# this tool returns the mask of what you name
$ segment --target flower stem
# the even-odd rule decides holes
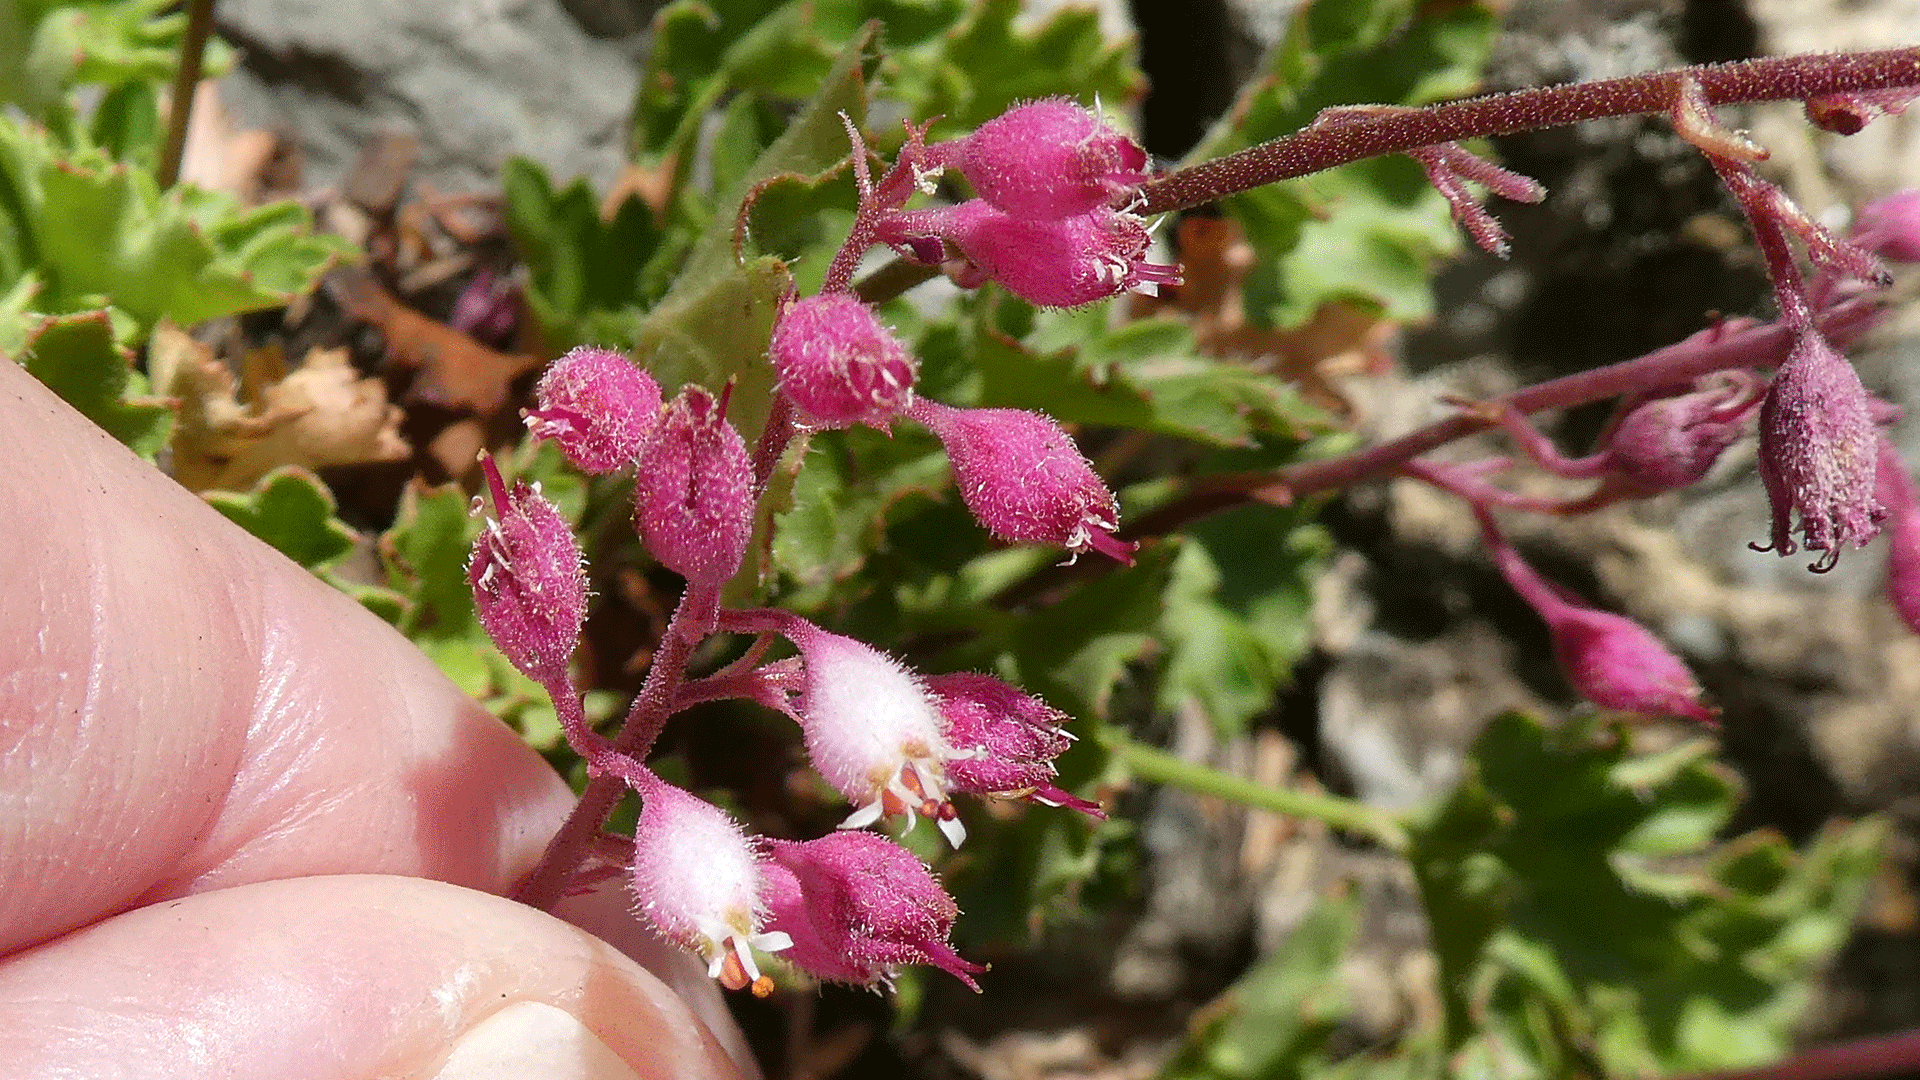
[[[1409,845],[1404,825],[1393,815],[1348,798],[1270,786],[1181,759],[1169,753],[1140,744],[1115,729],[1106,728],[1099,735],[1100,742],[1137,776],[1197,794],[1216,797],[1258,810],[1321,821],[1330,826],[1362,835],[1390,850],[1404,853]]]
[[[645,681],[612,747],[620,753],[641,762],[664,726],[675,691],[684,680],[687,663],[703,635],[687,625],[702,610],[713,610],[715,597],[690,582],[668,624]],[[590,779],[577,805],[549,843],[534,871],[512,895],[517,901],[545,911],[562,898],[575,871],[588,856],[605,821],[629,786],[620,776],[602,775]]]
[[[1500,135],[1614,116],[1667,112],[1673,105],[1684,81],[1695,81],[1708,105],[1812,98],[1828,94],[1920,85],[1920,46],[1871,52],[1773,57],[1502,93],[1424,107],[1350,111],[1311,124],[1295,133],[1154,179],[1142,187],[1144,215],[1207,204],[1229,195],[1370,157],[1458,140]]]
[[[1499,424],[1480,415],[1463,413],[1353,453],[1297,464],[1272,471],[1217,475],[1197,482],[1185,495],[1136,520],[1120,534],[1128,539],[1165,534],[1201,517],[1251,500],[1285,506],[1299,495],[1333,489],[1393,473],[1410,459]],[[1591,403],[1652,386],[1681,385],[1701,375],[1731,368],[1778,366],[1791,348],[1796,334],[1783,323],[1767,324],[1743,321],[1726,324],[1634,359],[1543,382],[1487,402],[1489,412],[1509,405],[1522,414]],[[1818,329],[1839,349],[1857,338],[1877,321],[1882,311],[1877,297],[1849,298],[1817,316]]]
[[[171,188],[177,181],[181,167],[189,118],[196,88],[202,74],[205,45],[212,31],[214,0],[191,0],[187,5],[187,23],[182,39],[179,62],[171,89],[166,139],[156,169],[156,181],[162,189]]]

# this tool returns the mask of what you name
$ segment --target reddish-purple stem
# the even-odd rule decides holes
[[[633,703],[613,747],[618,753],[642,761],[665,723],[675,691],[684,680],[686,665],[701,637],[687,630],[694,613],[716,607],[717,596],[689,584],[668,624],[641,691]],[[578,804],[550,841],[534,871],[513,894],[515,899],[534,908],[549,909],[566,894],[567,887],[577,869],[589,855],[608,816],[628,788],[627,782],[616,775],[600,775],[590,780]]]
[[[1690,1075],[1683,1080],[1870,1080],[1913,1075],[1920,1070],[1920,1030],[1910,1030],[1892,1035],[1853,1040],[1806,1051],[1774,1064],[1756,1068]]]
[[[1252,500],[1284,506],[1301,494],[1341,487],[1394,472],[1405,462],[1453,441],[1498,424],[1481,416],[1461,414],[1356,452],[1270,471],[1214,476],[1195,485],[1187,495],[1135,521],[1120,534],[1129,538],[1162,534],[1218,510]],[[1523,414],[1605,400],[1652,386],[1682,385],[1702,375],[1729,368],[1774,366],[1783,361],[1797,334],[1784,323],[1762,324],[1741,320],[1631,360],[1540,383],[1487,402],[1490,411],[1509,405]],[[1832,307],[1817,318],[1819,328],[1836,347],[1844,347],[1867,329],[1881,311],[1874,297],[1855,297]]]
[[[1920,47],[1867,52],[1774,57],[1497,94],[1421,108],[1342,113],[1333,122],[1314,124],[1289,135],[1154,179],[1142,187],[1142,213],[1153,214],[1206,204],[1225,196],[1367,158],[1450,141],[1507,134],[1614,116],[1666,112],[1673,106],[1682,80],[1693,78],[1710,105],[1808,98],[1835,93],[1920,85]]]

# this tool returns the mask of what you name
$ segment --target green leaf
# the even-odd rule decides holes
[[[1293,326],[1306,320],[1325,302],[1342,301],[1370,307],[1394,319],[1416,319],[1433,313],[1427,282],[1435,262],[1460,250],[1461,241],[1445,203],[1410,158],[1370,159],[1226,199],[1225,208],[1242,225],[1260,260],[1244,286],[1247,316],[1261,326]],[[1199,161],[1284,135],[1312,122],[1323,108],[1354,105],[1417,105],[1473,92],[1498,27],[1494,13],[1482,3],[1426,5],[1407,0],[1315,0],[1296,11],[1285,38],[1271,55],[1266,78],[1256,83],[1231,112],[1237,122],[1221,128],[1189,157]]]
[[[1757,1065],[1784,1052],[1817,964],[1842,942],[1877,862],[1885,828],[1875,820],[1829,831],[1800,854],[1767,832],[1713,843],[1738,797],[1734,781],[1699,742],[1650,756],[1634,757],[1629,732],[1576,725],[1554,731],[1520,715],[1496,718],[1475,747],[1462,785],[1431,817],[1413,826],[1411,856],[1433,929],[1447,1013],[1449,1047],[1461,1075],[1560,1076],[1575,1072],[1630,1076]]]
[[[517,156],[504,165],[503,182],[506,224],[529,271],[528,304],[545,333],[545,346],[555,353],[606,338],[609,323],[617,324],[625,311],[654,299],[644,286],[647,264],[663,240],[648,208],[636,197],[628,197],[610,221],[600,219],[599,200],[583,178],[556,193],[538,164]],[[619,336],[630,339],[639,318],[629,316],[627,333]]]
[[[223,515],[307,569],[320,571],[350,552],[356,534],[334,515],[335,502],[325,483],[311,471],[295,466],[282,466],[265,475],[250,492],[208,492],[203,497]]]
[[[1262,435],[1295,441],[1330,428],[1329,418],[1308,403],[1286,381],[1235,362],[1202,355],[1188,326],[1174,319],[1149,318],[1109,327],[1107,304],[1079,311],[1035,312],[1032,332],[1019,342],[984,326],[976,327],[975,360],[981,382],[978,405],[1038,409],[1063,422],[1134,428],[1221,446],[1250,446]]]
[[[1065,93],[1090,106],[1096,97],[1115,102],[1132,100],[1144,93],[1144,79],[1132,64],[1129,43],[1111,43],[1100,33],[1098,13],[1089,7],[1059,7],[1044,21],[1023,31],[1015,27],[1022,13],[1019,0],[985,0],[972,6],[965,19],[942,35],[910,48],[895,49],[884,71],[892,97],[905,103],[913,117],[942,117],[933,130],[933,138],[950,138],[972,130],[1018,101]]]
[[[1222,739],[1241,735],[1250,721],[1272,708],[1277,691],[1288,682],[1292,668],[1311,644],[1312,585],[1331,551],[1331,541],[1302,510],[1249,505],[1210,517],[1192,528],[1174,564],[1160,623],[1160,636],[1168,651],[1157,694],[1161,708],[1172,712],[1189,699],[1199,703]]]
[[[27,370],[85,416],[148,461],[169,441],[174,412],[163,399],[150,398],[145,378],[131,368],[132,353],[117,343],[108,311],[92,311],[68,315],[42,317],[26,321],[21,350],[14,356]]]
[[[22,0],[7,11],[11,24],[0,23],[0,79],[0,101],[15,103],[37,119],[48,120],[61,106],[65,91],[79,84],[98,84],[111,91],[137,84],[164,84],[175,74],[187,19],[172,0],[88,0],[52,2]],[[232,51],[217,39],[208,41],[202,64],[210,75],[217,75],[231,66]]]
[[[1350,1010],[1339,968],[1356,934],[1359,913],[1357,901],[1349,897],[1320,900],[1281,946],[1235,983],[1220,1000],[1200,1013],[1205,1019],[1161,1073],[1161,1080],[1282,1080],[1319,1076],[1325,1063],[1327,1039]]]
[[[229,197],[183,186],[162,195],[148,174],[89,150],[67,154],[55,148],[47,135],[0,118],[0,248],[16,252],[5,285],[11,287],[20,273],[35,271],[44,287],[35,303],[56,313],[101,306],[105,297],[134,320],[140,338],[164,317],[183,325],[284,303],[311,288],[321,273],[353,250],[338,238],[313,234],[307,214],[298,204],[282,202],[242,212]]]
[[[784,261],[768,255],[741,261],[733,250],[739,211],[744,194],[774,177],[818,178],[837,168],[849,151],[838,114],[844,111],[857,123],[866,115],[865,71],[869,40],[863,35],[846,48],[816,95],[782,134],[718,201],[720,209],[693,251],[672,289],[648,315],[636,342],[641,359],[667,391],[691,381],[715,388],[737,380],[728,416],[751,445],[764,425],[775,377],[764,355],[778,303],[792,285]]]

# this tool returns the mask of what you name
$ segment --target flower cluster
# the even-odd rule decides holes
[[[957,849],[967,836],[955,798],[972,794],[1102,815],[1100,806],[1061,787],[1056,761],[1072,744],[1065,715],[1002,680],[973,672],[924,676],[893,656],[783,610],[731,606],[772,474],[791,443],[822,430],[919,424],[941,441],[965,507],[993,537],[1130,561],[1135,546],[1119,538],[1118,500],[1062,425],[1036,411],[952,406],[917,393],[918,361],[850,285],[861,258],[877,246],[943,269],[963,287],[993,281],[1035,305],[1067,307],[1180,281],[1178,268],[1148,261],[1147,155],[1096,113],[1061,99],[1022,103],[965,137],[934,144],[913,124],[894,162],[876,180],[859,133],[847,122],[858,200],[853,224],[817,295],[783,297],[765,349],[779,385],[753,448],[727,417],[733,386],[664,388],[626,357],[602,348],[578,348],[554,362],[539,383],[527,426],[587,474],[632,472],[634,532],[657,563],[685,579],[685,591],[619,742],[590,730],[568,670],[589,600],[581,551],[561,514],[530,484],[507,485],[490,459],[484,468],[497,516],[484,526],[467,570],[480,620],[514,664],[549,690],[567,737],[598,782],[627,784],[641,799],[629,871],[638,910],[663,937],[697,954],[723,986],[768,992],[763,960],[772,955],[822,980],[888,986],[903,964],[933,964],[973,987],[982,968],[957,955],[949,939],[959,909],[922,861],[868,825],[925,818]],[[1504,428],[1534,462],[1565,477],[1598,481],[1589,496],[1561,502],[1524,498],[1485,481],[1506,459],[1449,467],[1409,461],[1398,467],[1469,501],[1494,566],[1546,623],[1559,662],[1578,694],[1605,710],[1716,720],[1686,664],[1630,619],[1593,608],[1538,575],[1494,524],[1493,507],[1575,514],[1696,484],[1757,420],[1761,474],[1772,501],[1771,549],[1822,551],[1819,570],[1884,527],[1894,536],[1888,588],[1901,615],[1920,627],[1920,494],[1878,428],[1889,418],[1824,332],[1821,319],[1847,297],[1838,280],[1879,281],[1879,254],[1902,259],[1920,252],[1920,204],[1908,198],[1869,208],[1851,240],[1837,240],[1751,171],[1752,145],[1715,124],[1702,90],[1683,82],[1673,118],[1708,155],[1756,225],[1792,344],[1769,381],[1754,360],[1691,368],[1658,385],[1626,386],[1595,454],[1564,458],[1512,402],[1468,408],[1479,425]],[[645,751],[667,717],[692,702],[721,698],[755,701],[794,720],[811,767],[850,807],[839,831],[806,841],[764,837],[648,768]],[[1539,199],[1540,186],[1447,142],[1410,150],[1472,237],[1498,251],[1505,235],[1468,188],[1469,181],[1512,199]],[[744,657],[720,673],[688,681],[688,658],[712,634],[751,635]],[[950,169],[975,193],[954,205],[910,206]],[[1861,98],[1821,104],[1838,127],[1889,103]],[[1786,236],[1799,237],[1823,276],[1808,287],[1786,253]],[[1370,123],[1363,109],[1326,113],[1315,127]],[[782,638],[794,654],[767,660]]]
[[[955,848],[967,836],[954,796],[979,795],[1103,815],[1099,805],[1060,788],[1054,760],[1071,745],[1063,714],[1002,681],[979,673],[925,677],[869,645],[776,609],[728,609],[722,589],[741,572],[765,478],[727,414],[731,385],[717,395],[690,383],[667,398],[652,377],[617,352],[584,347],[559,358],[540,381],[527,426],[585,473],[633,472],[634,529],[649,554],[687,583],[663,650],[635,707],[654,727],[684,702],[731,696],[775,707],[798,723],[811,765],[852,807],[839,832],[805,842],[755,836],[720,809],[661,779],[644,764],[645,740],[613,743],[590,730],[566,667],[584,623],[587,589],[580,551],[558,511],[527,484],[507,488],[491,460],[485,464],[499,512],[476,545],[469,576],[483,623],[517,665],[549,689],[567,736],[594,776],[618,778],[642,798],[632,848],[631,885],[640,913],[663,937],[697,954],[724,986],[764,993],[772,986],[760,963],[771,954],[820,979],[872,986],[889,984],[902,964],[934,964],[973,987],[981,967],[961,958],[947,941],[959,909],[916,856],[866,825],[927,817]],[[913,129],[899,162],[875,184],[856,135],[859,218],[820,295],[783,301],[766,349],[779,381],[770,454],[805,431],[866,425],[887,432],[899,417],[924,425],[944,443],[964,503],[995,537],[1129,558],[1113,495],[1059,423],[1023,410],[954,408],[915,395],[915,358],[845,285],[846,268],[869,246],[888,243],[954,265],[957,277],[999,281],[1039,304],[1081,304],[1142,283],[1174,281],[1172,269],[1145,263],[1146,227],[1130,210],[1146,155],[1090,112],[1059,100],[1020,106],[967,139],[929,147]],[[720,674],[675,688],[694,645],[713,632],[756,635],[745,659]],[[930,175],[949,166],[966,176],[982,197],[937,211],[904,208]],[[772,634],[788,640],[798,656],[761,662]]]

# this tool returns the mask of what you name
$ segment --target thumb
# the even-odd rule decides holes
[[[494,896],[428,880],[385,876],[339,876],[270,881],[184,897],[128,912],[25,953],[0,965],[0,1042],[18,1075],[155,1077],[212,1076],[282,1080],[346,1080],[398,1076],[462,1080],[500,1076],[569,1080],[652,1078],[739,1080],[741,1074],[709,1031],[661,981],[612,947],[556,918]]]

